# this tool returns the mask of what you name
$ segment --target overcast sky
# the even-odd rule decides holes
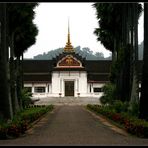
[[[98,25],[96,17],[96,11],[94,7],[92,7],[92,3],[70,3],[72,2],[67,3],[61,2],[63,3],[50,3],[46,2],[48,3],[39,3],[39,6],[36,7],[35,10],[36,15],[35,16],[34,22],[37,26],[39,31],[38,35],[36,38],[36,43],[29,48],[28,49],[25,53],[24,56],[26,58],[32,58],[37,55],[40,54],[46,53],[51,50],[53,50],[59,48],[65,47],[67,41],[68,25],[68,19],[69,17],[70,30],[71,42],[73,46],[74,47],[81,46],[81,48],[87,47],[91,49],[94,53],[97,52],[103,52],[105,57],[109,56],[109,51],[105,49],[103,45],[99,42],[97,41],[97,37],[93,33],[95,29],[99,26]],[[140,44],[143,39],[143,14],[139,21],[139,42]]]

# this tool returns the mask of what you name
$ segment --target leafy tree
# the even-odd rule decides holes
[[[0,47],[1,51],[0,56],[1,66],[0,68],[2,73],[0,73],[1,82],[0,89],[1,87],[0,100],[1,107],[0,111],[1,117],[5,118],[3,119],[8,119],[12,118],[21,104],[20,100],[18,100],[18,92],[20,92],[20,88],[19,90],[20,84],[18,81],[18,65],[14,58],[15,57],[19,58],[28,47],[35,43],[35,37],[37,34],[37,30],[36,26],[32,23],[32,21],[34,17],[34,13],[33,9],[37,6],[37,3],[3,3],[1,4],[0,5],[1,9],[0,10],[0,19],[1,27],[0,31],[1,37]],[[10,50],[10,60],[9,58],[8,51],[8,47]],[[10,88],[8,82],[10,82]],[[8,66],[9,62],[11,64]],[[7,68],[10,67],[10,69]]]
[[[17,97],[20,105],[22,104],[21,101],[21,89],[23,88],[21,80],[22,80],[22,74],[21,76],[22,72],[22,71],[21,67],[22,68],[21,64],[20,57],[23,53],[25,51],[32,45],[35,43],[36,39],[35,37],[37,36],[38,32],[36,25],[32,23],[32,21],[29,22],[25,24],[25,22],[23,25],[17,33],[17,34],[14,41],[14,49],[15,53],[14,51],[16,58],[17,56],[16,67],[17,73],[16,80],[18,85],[17,86]]]
[[[112,82],[116,83],[117,87],[117,96],[122,100],[130,99],[131,91],[133,83],[133,72],[135,68],[131,65],[136,59],[135,57],[137,48],[136,29],[137,21],[140,15],[141,10],[141,6],[137,3],[96,3],[93,5],[96,9],[96,12],[99,25],[99,28],[96,28],[94,32],[97,36],[98,41],[102,41],[101,42],[108,50],[112,51],[112,56],[113,64],[115,64],[113,67],[112,72],[113,70],[117,71],[111,73],[115,75],[110,77],[113,79]]]
[[[9,14],[8,19],[9,17],[9,26],[10,46],[10,53],[11,51],[10,58],[10,68],[11,88],[11,94],[13,106],[13,108],[14,114],[20,107],[21,109],[21,99],[20,101],[21,85],[22,84],[20,81],[21,74],[20,69],[20,57],[23,53],[29,47],[35,43],[35,36],[37,35],[38,31],[35,25],[34,23],[33,25],[34,14],[35,14],[33,10],[38,4],[36,3],[9,3],[8,5],[9,9],[8,10]],[[14,57],[17,57],[17,61],[14,61]]]
[[[101,59],[104,59],[104,54],[101,52],[97,52],[96,51],[95,56]]]
[[[30,92],[25,88],[24,87],[21,91],[21,95],[22,103],[23,108],[28,107],[31,103],[32,105],[32,99],[31,101],[32,93]]]
[[[104,94],[100,99],[100,100],[103,105],[107,105],[105,104],[110,105],[114,105],[112,104],[116,101],[115,100],[119,99],[116,97],[116,86],[115,85],[111,83],[109,83],[105,84],[102,88],[102,89],[104,93]]]

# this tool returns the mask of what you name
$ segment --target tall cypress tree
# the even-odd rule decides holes
[[[8,120],[6,119],[11,119],[13,117],[11,100],[10,96],[9,89],[8,66],[8,48],[7,44],[8,40],[7,35],[7,4],[5,3],[0,3],[0,25],[1,23],[0,30],[0,35],[1,33],[0,40],[0,118],[3,119],[1,118]]]

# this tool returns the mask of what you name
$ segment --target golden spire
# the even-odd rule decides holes
[[[64,52],[74,52],[73,46],[71,44],[70,39],[70,35],[69,22],[69,18],[68,20],[68,39],[66,45],[64,49]]]

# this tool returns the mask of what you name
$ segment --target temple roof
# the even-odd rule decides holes
[[[85,71],[87,72],[87,76],[88,82],[105,82],[109,81],[109,77],[111,65],[112,61],[100,61],[102,60],[96,61],[85,61],[85,63],[84,68],[63,68],[57,69],[52,65],[55,63],[51,60],[24,60],[23,63],[24,81],[27,82],[51,82],[51,77],[52,71]],[[138,64],[138,69],[140,80],[141,78],[142,67],[143,61],[139,61]]]

